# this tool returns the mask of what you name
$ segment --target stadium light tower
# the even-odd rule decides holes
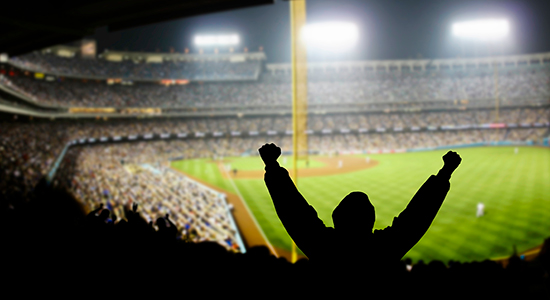
[[[231,46],[238,45],[240,41],[239,35],[235,34],[228,35],[199,35],[195,36],[194,41],[197,46]]]
[[[355,24],[347,22],[324,22],[320,23],[309,24],[304,27],[301,33],[304,40],[309,50],[310,49],[319,50],[344,51],[354,47],[359,38],[359,32],[358,28]]]
[[[499,19],[490,19],[486,20],[480,20],[454,23],[452,29],[453,35],[459,38],[471,40],[485,42],[498,41],[507,37],[510,29],[509,23],[507,20]]]
[[[455,23],[452,27],[452,32],[454,36],[463,40],[467,40],[491,45],[491,44],[504,41],[508,37],[510,30],[510,26],[508,21],[504,19],[488,19],[484,20],[478,20]],[[494,69],[495,95],[495,114],[496,118],[495,122],[499,122],[499,107],[498,64],[495,60],[493,63]]]

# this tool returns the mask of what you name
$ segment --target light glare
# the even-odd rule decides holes
[[[201,46],[213,46],[217,45],[221,46],[232,45],[237,45],[239,42],[239,36],[235,34],[231,35],[201,35],[195,36],[195,37],[194,41],[196,45]]]
[[[355,24],[343,22],[328,22],[324,23],[310,24],[304,27],[302,33],[302,37],[308,47],[317,47],[325,49],[339,49],[343,50],[355,45],[359,37],[359,32],[357,27]]]
[[[509,25],[508,21],[504,20],[480,20],[476,21],[461,22],[453,24],[452,30],[454,35],[458,37],[468,39],[482,41],[487,41],[498,40],[503,38],[507,36],[509,32]]]

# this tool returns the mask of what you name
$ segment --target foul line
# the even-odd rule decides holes
[[[257,228],[258,228],[262,236],[266,242],[270,250],[274,253],[276,257],[279,257],[277,253],[267,238],[262,228],[258,223],[254,215],[249,208],[240,191],[234,182],[234,181],[230,175],[225,168],[224,169],[222,165],[222,168],[226,174],[231,184],[247,210]]]

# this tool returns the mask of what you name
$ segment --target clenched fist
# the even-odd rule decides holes
[[[462,159],[461,158],[456,152],[450,151],[449,151],[442,157],[444,162],[444,167],[454,170],[458,167],[461,162]]]
[[[269,165],[276,161],[281,154],[281,148],[272,143],[270,144],[266,144],[264,145],[260,148],[258,150],[262,159],[266,165]]]

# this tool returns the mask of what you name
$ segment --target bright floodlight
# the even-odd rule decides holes
[[[195,37],[194,41],[196,45],[201,46],[216,46],[237,45],[239,42],[239,36],[235,34],[231,35],[201,35],[195,36]]]
[[[302,35],[307,46],[324,49],[337,50],[345,50],[345,49],[355,45],[359,37],[359,32],[357,27],[355,24],[343,22],[326,22],[324,23],[308,24],[303,28]]]
[[[468,39],[482,41],[490,41],[499,40],[507,36],[509,32],[509,24],[507,20],[497,20],[493,19],[491,20],[484,20],[472,21],[457,23],[453,24],[452,30],[454,35],[458,37]]]

